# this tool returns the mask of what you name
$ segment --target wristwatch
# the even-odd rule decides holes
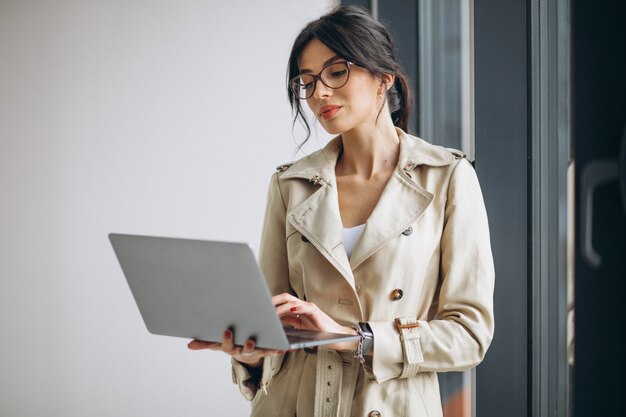
[[[359,322],[358,325],[361,330],[360,335],[361,333],[362,339],[362,353],[365,357],[371,350],[373,346],[373,333],[369,323],[365,322]]]
[[[359,360],[362,364],[365,363],[365,357],[371,350],[373,346],[373,333],[370,326],[367,322],[359,322],[357,326],[354,326],[355,331],[356,330],[360,337],[357,348],[356,350],[352,352],[353,356]]]

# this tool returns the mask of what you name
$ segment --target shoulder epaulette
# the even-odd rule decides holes
[[[285,163],[287,164],[283,164],[276,167],[276,170],[279,172],[283,172],[285,171],[293,165],[293,163]]]
[[[456,149],[452,148],[447,148],[447,150],[453,154],[456,160],[457,159],[461,159],[465,157],[466,155],[462,152]]]

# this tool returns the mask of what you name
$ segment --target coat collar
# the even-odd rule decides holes
[[[400,151],[398,167],[407,172],[420,165],[437,166],[443,166],[448,165],[454,161],[454,155],[445,148],[431,144],[418,137],[407,134],[403,130],[396,128],[400,142]],[[317,178],[328,181],[335,176],[335,166],[341,152],[342,142],[341,136],[336,136],[323,148],[293,163],[284,173],[281,177],[285,179],[296,178],[312,179]]]
[[[447,166],[455,160],[454,154],[444,148],[432,145],[421,139],[407,134],[401,130],[397,129],[400,140],[400,153],[398,166],[387,183],[381,196],[367,221],[364,231],[349,260],[343,245],[343,227],[339,211],[335,172],[335,165],[341,151],[341,136],[335,137],[322,149],[296,162],[282,173],[281,179],[302,178],[321,186],[311,196],[287,213],[288,221],[308,239],[337,270],[341,273],[351,286],[356,288],[352,271],[392,239],[399,235],[416,221],[429,206],[434,196],[411,178],[410,171],[421,165],[436,166]]]

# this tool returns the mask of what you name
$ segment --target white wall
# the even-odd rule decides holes
[[[295,145],[284,85],[286,62],[292,41],[305,22],[327,11],[332,0],[212,1],[173,0],[107,1],[0,1],[0,416],[108,416],[247,415],[249,406],[232,383],[226,354],[187,351],[186,340],[150,335],[146,330],[106,237],[111,231],[251,242],[258,246],[268,180],[277,164],[294,159]],[[322,133],[312,139],[309,151],[322,145],[328,137]]]

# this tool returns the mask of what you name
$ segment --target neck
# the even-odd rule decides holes
[[[382,113],[377,123],[373,126],[358,127],[342,134],[343,153],[336,167],[337,175],[355,175],[366,178],[370,178],[381,172],[388,172],[397,166],[399,155],[399,138],[390,116],[384,117]]]

